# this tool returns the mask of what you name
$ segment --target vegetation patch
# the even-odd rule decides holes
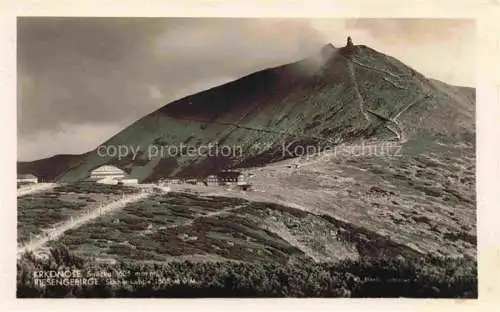
[[[53,190],[54,192],[75,193],[90,193],[113,194],[117,195],[122,194],[131,194],[139,192],[139,189],[135,187],[124,185],[113,185],[99,184],[91,182],[80,182],[78,183],[70,183],[55,187]]]
[[[40,234],[42,229],[47,228],[59,222],[66,220],[71,215],[82,211],[83,207],[87,205],[86,203],[79,203],[64,201],[57,198],[41,196],[38,194],[28,195],[18,198],[17,229],[18,243],[25,243],[29,241],[32,235]]]
[[[463,258],[422,258],[409,261],[403,258],[395,259],[363,259],[356,261],[343,261],[336,263],[305,263],[293,265],[285,265],[263,262],[250,263],[242,262],[172,262],[160,264],[134,264],[121,262],[114,265],[101,264],[71,253],[63,245],[51,248],[48,259],[38,259],[28,252],[17,263],[17,298],[61,298],[66,297],[89,298],[130,297],[141,298],[260,297],[376,297],[394,298],[401,297],[426,298],[478,298],[477,265],[475,261]],[[82,272],[104,272],[107,276],[94,277],[93,285],[76,285],[64,286],[58,285],[38,286],[34,280],[34,270],[41,271],[73,269],[78,269]],[[131,249],[120,248],[121,252],[132,253]],[[123,282],[109,283],[110,280]]]

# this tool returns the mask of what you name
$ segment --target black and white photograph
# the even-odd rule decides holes
[[[478,298],[476,180],[476,23],[475,19],[427,18],[321,18],[121,17],[17,16],[17,275],[16,298]]]

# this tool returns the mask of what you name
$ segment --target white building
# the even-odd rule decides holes
[[[17,182],[20,183],[38,183],[38,178],[32,174],[18,174],[17,178]]]
[[[138,179],[130,178],[122,178],[124,179],[120,179],[119,182],[120,183],[125,185],[138,184]]]
[[[106,177],[102,179],[95,180],[95,183],[100,184],[113,185],[117,185],[119,180],[111,177]]]
[[[90,172],[90,180],[97,181],[106,180],[119,180],[124,178],[127,176],[126,172],[114,166],[110,165],[104,165],[95,169]]]
[[[138,184],[138,179],[129,177],[125,171],[114,166],[108,165],[104,165],[91,171],[90,175],[89,180],[94,181],[99,184],[103,184],[114,185],[121,184],[125,185]]]

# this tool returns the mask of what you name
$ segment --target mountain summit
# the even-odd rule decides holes
[[[118,166],[140,181],[153,181],[165,176],[203,176],[227,168],[263,165],[291,156],[283,152],[283,146],[324,146],[364,140],[393,140],[407,145],[417,139],[447,135],[456,140],[474,138],[474,89],[452,86],[426,77],[396,59],[362,45],[352,45],[351,39],[345,47],[337,48],[328,43],[314,56],[297,62],[260,71],[223,85],[176,100],[137,121],[105,142],[102,146],[124,146],[137,148],[136,156],[130,154],[125,157],[99,155],[98,148],[85,154],[63,158],[55,167],[52,160],[18,164],[19,171],[42,174],[42,178],[60,181],[77,181],[87,178],[91,170],[105,164]],[[193,155],[179,150],[204,147],[225,146],[239,149],[239,153],[230,155]],[[169,146],[178,148],[178,154],[159,155],[150,153]]]

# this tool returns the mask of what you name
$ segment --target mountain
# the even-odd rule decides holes
[[[17,162],[17,169],[18,173],[33,173],[43,181],[51,181],[56,180],[57,177],[64,172],[74,164],[77,164],[86,154],[78,155],[80,154],[63,154],[59,155],[56,155],[48,158],[32,161]]]
[[[417,151],[424,138],[429,142],[442,138],[455,143],[475,141],[474,119],[475,89],[453,86],[426,77],[394,58],[362,45],[350,45],[337,49],[330,44],[323,47],[318,54],[304,60],[260,71],[231,82],[172,102],[140,119],[105,142],[101,146],[138,148],[137,158],[131,153],[121,158],[100,153],[98,148],[81,155],[61,155],[46,159],[18,164],[19,173],[30,172],[45,179],[67,182],[85,179],[91,170],[105,164],[115,165],[141,181],[153,181],[165,176],[203,176],[222,169],[264,165],[288,158],[297,156],[298,146],[309,146],[321,150],[327,147],[364,140],[397,141]],[[199,150],[204,153],[192,153]],[[160,153],[162,145],[164,153]]]

